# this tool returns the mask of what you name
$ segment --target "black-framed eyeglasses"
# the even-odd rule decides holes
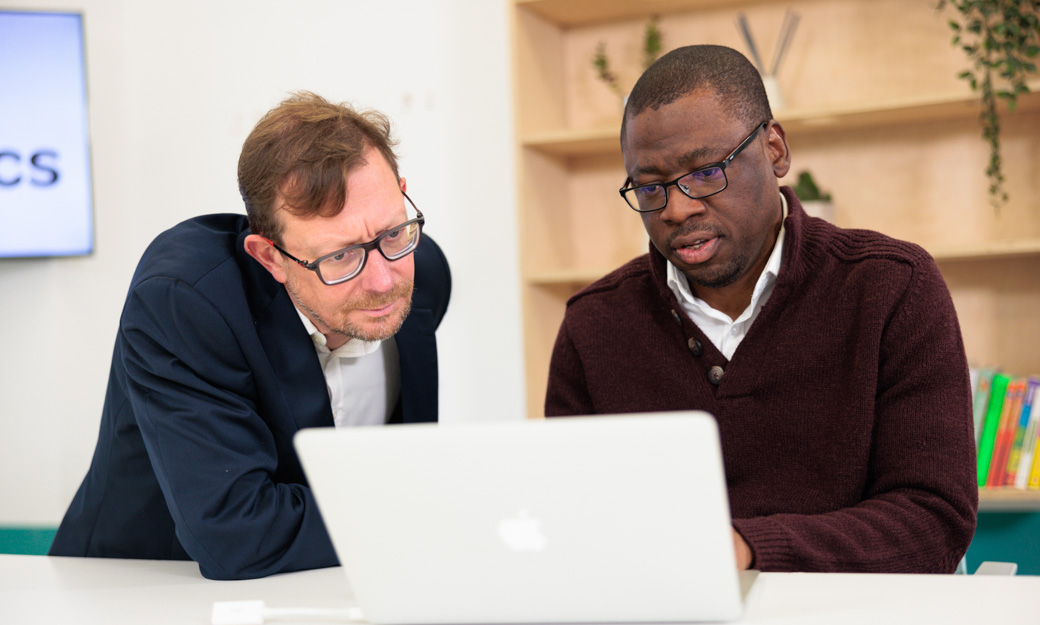
[[[638,212],[651,212],[664,209],[668,202],[668,187],[677,186],[683,194],[692,199],[701,199],[719,193],[727,188],[728,180],[725,171],[731,162],[750,144],[757,133],[768,124],[768,120],[756,126],[746,138],[726,157],[722,161],[701,167],[669,182],[632,186],[628,186],[632,181],[628,178],[619,192],[631,208]]]
[[[307,269],[315,272],[320,280],[327,285],[335,285],[348,281],[360,274],[364,268],[370,251],[377,249],[386,260],[395,261],[405,257],[414,251],[418,246],[425,221],[424,217],[407,195],[401,192],[405,199],[415,212],[417,217],[389,229],[370,242],[349,246],[318,258],[313,261],[301,260],[293,256],[269,239],[265,239],[283,255]]]

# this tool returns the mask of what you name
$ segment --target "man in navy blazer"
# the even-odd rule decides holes
[[[450,297],[450,271],[439,246],[421,234],[424,218],[405,193],[406,181],[398,175],[388,119],[375,111],[361,112],[305,92],[284,101],[262,118],[245,142],[239,164],[239,181],[248,216],[221,214],[190,219],[161,234],[144,253],[131,284],[117,336],[99,436],[92,464],[58,531],[50,551],[54,555],[196,560],[206,578],[239,579],[335,565],[338,561],[292,445],[292,436],[304,427],[437,421],[438,397],[436,332]]]

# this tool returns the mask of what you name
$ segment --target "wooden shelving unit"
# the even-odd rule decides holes
[[[658,15],[666,49],[689,43],[714,43],[744,49],[734,24],[737,12],[744,12],[768,56],[785,9],[798,11],[802,19],[778,81],[788,107],[773,112],[785,127],[792,152],[792,178],[805,168],[835,197],[837,223],[844,227],[869,228],[922,245],[936,258],[954,297],[969,358],[976,365],[996,365],[1019,375],[1040,373],[1040,145],[1040,93],[1025,95],[1014,113],[1003,115],[1002,142],[1009,203],[998,211],[990,206],[984,170],[988,154],[977,119],[980,105],[957,75],[967,64],[962,52],[951,45],[946,19],[929,0],[753,0],[724,3],[699,0],[514,0],[512,12],[521,263],[529,415],[541,416],[552,345],[569,295],[647,249],[647,237],[638,216],[626,207],[616,192],[625,178],[619,138],[621,103],[595,76],[590,62],[597,43],[606,43],[614,70],[629,87],[639,75],[639,47],[646,18]],[[1025,493],[983,492],[983,509],[1040,509],[1040,497]],[[1040,78],[1029,83],[1039,93]]]
[[[943,265],[960,262],[969,263],[976,263],[987,260],[1032,259],[1040,259],[1040,238],[970,246],[933,248],[928,250],[939,264]],[[562,285],[584,286],[596,280],[615,268],[615,266],[606,266],[598,268],[549,270],[531,273],[526,276],[526,281],[533,285],[547,286]]]
[[[979,505],[979,510],[985,512],[1013,512],[1036,511],[1040,510],[1040,491],[1034,490],[1026,490],[1007,488],[987,489],[980,490]]]
[[[776,119],[782,123],[789,134],[803,135],[857,129],[949,120],[959,120],[978,115],[980,108],[977,98],[962,93],[901,98],[867,105],[859,103],[823,108],[786,109],[776,112]],[[612,125],[593,128],[563,129],[533,133],[521,139],[523,146],[549,156],[562,157],[582,157],[596,155],[607,155],[619,153],[620,118]],[[1017,107],[1018,114],[1040,111],[1040,79],[1029,83],[1032,92],[1021,97]]]

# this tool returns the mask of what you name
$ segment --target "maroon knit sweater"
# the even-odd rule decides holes
[[[791,190],[783,187],[789,206],[782,263],[772,294],[730,360],[726,359],[683,312],[666,283],[665,260],[651,244],[650,253],[633,260],[571,297],[552,355],[546,404],[546,416],[702,409],[715,415],[719,424],[733,523],[754,553],[753,569],[777,571],[952,572],[969,545],[975,528],[977,494],[970,386],[960,330],[947,287],[932,258],[918,246],[868,231],[842,229],[806,215]]]

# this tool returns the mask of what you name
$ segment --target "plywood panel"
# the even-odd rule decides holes
[[[719,0],[533,0],[516,0],[517,6],[542,16],[556,23],[568,26],[588,25],[628,18],[645,18],[657,14],[708,8],[716,6]],[[777,0],[727,0],[731,7]]]
[[[552,349],[564,313],[566,300],[577,290],[567,285],[555,285],[551,286],[524,286],[525,348],[528,416],[535,418],[544,416],[544,405],[549,366]]]
[[[521,236],[518,248],[521,258],[521,272],[525,275],[563,266],[570,267],[577,262],[574,248],[571,221],[570,197],[568,192],[571,182],[571,173],[562,160],[545,155],[533,150],[521,149],[518,161],[519,224]]]
[[[833,193],[837,224],[847,227],[869,228],[931,248],[945,248],[1040,237],[1040,129],[1040,113],[1008,116],[1004,124],[1003,150],[1009,203],[999,211],[990,206],[984,170],[989,157],[975,119],[864,130],[850,130],[803,138],[793,133],[787,135],[792,154],[792,172],[784,181],[789,182],[804,168],[812,172],[818,184]]]
[[[526,11],[514,11],[513,19],[514,85],[518,136],[536,131],[563,127],[565,120],[565,102],[567,95],[565,79],[559,59],[563,52],[564,33],[558,26]]]
[[[1040,257],[1005,260],[941,263],[940,268],[950,288],[961,326],[969,361],[975,366],[996,366],[1009,373],[1018,376],[1040,374]]]
[[[647,237],[639,214],[629,208],[617,191],[624,181],[625,174],[619,150],[615,155],[571,160],[569,186],[571,222],[575,252],[575,269],[614,268],[633,257],[646,252],[647,246]]]
[[[908,93],[965,94],[968,88],[955,75],[968,66],[960,50],[951,46],[947,20],[931,0],[872,0],[868,2],[824,2],[806,0],[738,6],[721,3],[696,11],[662,16],[660,23],[666,50],[689,44],[716,44],[729,46],[749,54],[735,24],[738,12],[745,12],[765,63],[771,66],[773,52],[786,9],[796,10],[802,16],[783,65],[778,74],[779,88],[788,107],[807,108],[854,103],[882,102]],[[627,91],[642,72],[640,52],[645,21],[631,21],[571,29],[564,43],[564,83],[567,90],[567,123],[572,127],[595,127],[615,124],[620,121],[619,102],[597,78],[590,62],[598,42],[605,41],[614,67]]]

